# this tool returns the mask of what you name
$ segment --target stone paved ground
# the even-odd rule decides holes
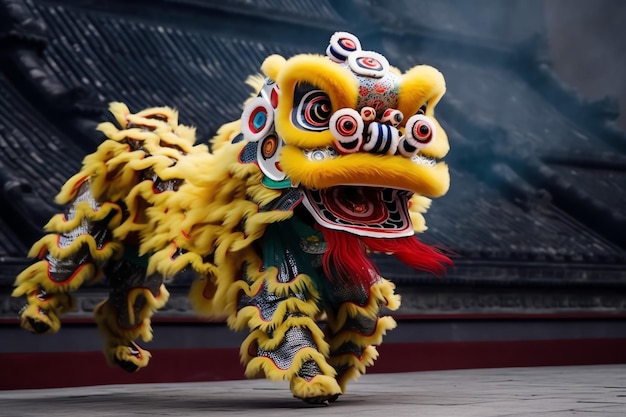
[[[36,390],[0,391],[0,417],[54,417],[197,416],[359,416],[385,416],[488,417],[502,416],[513,417],[554,417],[571,416],[594,417],[626,417],[626,365],[595,366],[488,369],[366,375],[349,387],[350,391],[330,406],[310,406],[291,397],[286,383],[276,383],[263,380],[173,384],[143,384]]]

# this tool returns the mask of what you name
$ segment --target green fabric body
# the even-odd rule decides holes
[[[296,216],[285,221],[269,224],[264,235],[263,260],[264,267],[273,266],[279,268],[286,259],[285,254],[287,250],[293,255],[299,272],[308,275],[312,280],[322,299],[323,304],[332,299],[332,291],[329,279],[325,275],[322,268],[321,260],[325,245],[321,232],[306,224]]]

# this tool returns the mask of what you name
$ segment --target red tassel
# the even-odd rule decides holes
[[[348,233],[325,228],[323,227],[317,227],[322,233],[328,249],[323,254],[322,262],[324,271],[327,277],[333,282],[336,278],[342,281],[359,284],[366,288],[376,281],[380,274],[378,268],[367,255],[366,249],[358,236]]]
[[[446,267],[453,264],[450,258],[439,250],[420,241],[414,236],[393,239],[362,237],[345,232],[329,229],[322,227],[317,227],[322,233],[328,248],[322,258],[323,268],[326,275],[332,282],[336,278],[345,281],[362,285],[368,287],[377,280],[380,274],[379,270],[368,255],[367,250],[392,254],[408,266],[440,276],[446,271]]]
[[[379,239],[368,237],[363,237],[362,240],[372,251],[388,253],[392,253],[398,259],[407,265],[416,269],[432,273],[437,276],[441,276],[446,270],[446,265],[451,266],[454,264],[449,257],[437,249],[422,242],[412,235],[408,237],[393,239]]]

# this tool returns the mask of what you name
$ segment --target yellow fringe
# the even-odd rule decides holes
[[[238,311],[234,310],[228,319],[229,326],[235,330],[243,330],[246,326],[252,329],[258,328],[264,331],[274,329],[282,323],[287,312],[300,312],[309,317],[315,317],[321,312],[318,305],[319,297],[318,292],[309,276],[305,274],[300,274],[293,280],[287,283],[277,281],[278,270],[274,267],[269,267],[255,279],[253,284],[249,285],[244,281],[236,281],[231,284],[229,299],[234,299],[235,304],[241,292],[252,298],[260,292],[264,283],[267,284],[268,291],[280,297],[289,297],[280,303],[269,321],[264,320],[257,306],[245,306]],[[296,293],[306,294],[306,301],[290,296]]]
[[[154,312],[166,304],[169,294],[162,284],[158,297],[154,297],[149,290],[138,288],[130,292],[127,299],[127,309],[132,321],[137,323],[134,327],[130,328],[121,327],[118,322],[119,312],[116,308],[112,307],[109,300],[105,300],[97,306],[94,312],[95,320],[102,335],[108,346],[126,346],[129,342],[141,337],[143,341],[148,342],[152,339],[152,331],[150,319]],[[134,302],[139,295],[143,295],[146,300],[146,304],[139,313],[139,317],[135,317],[132,310]]]
[[[349,367],[341,374],[337,376],[337,381],[343,392],[345,392],[348,382],[356,380],[362,375],[366,373],[366,368],[373,365],[378,356],[378,352],[374,346],[366,346],[360,358],[350,353],[345,354],[329,358],[329,363],[336,368],[347,366]]]
[[[68,220],[63,212],[53,216],[45,226],[44,229],[50,232],[65,233],[69,232],[79,226],[84,219],[94,222],[102,221],[112,213],[116,213],[109,221],[109,228],[115,227],[120,223],[122,216],[122,209],[118,204],[107,202],[103,203],[99,210],[92,210],[88,202],[79,202],[75,207],[75,214],[74,218]]]
[[[164,285],[161,285],[157,296],[154,296],[151,291],[145,288],[134,288],[127,294],[127,313],[131,322],[145,322],[145,320],[150,318],[155,312],[166,304],[169,298],[169,293]],[[139,312],[138,317],[135,317],[134,305],[142,295],[145,299],[145,304]],[[150,332],[142,333],[141,336],[145,342],[152,340],[152,333],[150,328]]]
[[[119,125],[125,128],[127,121],[126,117],[131,113],[125,103],[119,102],[111,102],[109,105],[109,111],[115,118]]]
[[[34,244],[28,254],[29,257],[42,257],[47,251],[54,257],[60,259],[66,259],[77,253],[84,246],[88,246],[91,257],[96,261],[104,261],[110,259],[115,255],[119,255],[123,247],[121,243],[113,241],[107,242],[99,249],[93,236],[85,234],[76,237],[73,242],[66,247],[61,247],[58,245],[59,235],[55,234],[48,234]]]
[[[409,213],[415,232],[419,233],[424,232],[427,228],[425,219],[423,214],[427,212],[428,208],[430,207],[431,201],[429,198],[415,194],[411,198],[409,202]]]
[[[244,344],[249,345],[254,342],[262,349],[270,351],[277,349],[284,339],[287,331],[291,328],[295,327],[308,329],[310,332],[319,352],[326,357],[329,355],[330,347],[324,338],[324,333],[317,325],[313,319],[309,317],[293,317],[288,318],[276,328],[275,328],[271,337],[265,332],[259,329],[253,330],[242,344],[242,355],[244,354],[243,347]]]
[[[121,361],[131,362],[138,366],[138,370],[147,366],[151,357],[151,353],[148,351],[136,346],[141,354],[141,358],[139,359],[129,353],[127,345],[117,345],[113,346],[105,346],[104,351],[105,357],[109,366],[116,366],[115,359],[116,358]]]
[[[219,303],[215,295],[218,291],[218,285],[216,281],[215,275],[205,275],[195,280],[192,284],[189,293],[189,299],[194,312],[200,316],[212,319],[227,319],[232,314],[224,310],[227,310],[222,303]]]
[[[258,292],[265,272],[260,271],[262,262],[253,248],[247,248],[239,253],[235,254],[227,252],[226,254],[220,252],[215,254],[215,264],[208,262],[199,261],[198,264],[191,264],[195,271],[203,270],[198,279],[193,283],[189,293],[189,298],[196,313],[206,317],[214,318],[229,317],[229,322],[236,322],[234,317],[237,313],[237,305],[240,291],[244,292],[251,296]],[[247,265],[246,274],[255,281],[253,290],[241,277],[243,272],[241,269],[243,264]]]
[[[347,329],[339,332],[338,334],[334,335],[330,341],[331,350],[336,350],[344,344],[349,342],[358,346],[377,345],[381,344],[383,337],[387,331],[395,328],[397,324],[393,318],[389,316],[385,316],[378,319],[376,323],[375,329],[372,334],[366,335],[352,329]]]
[[[12,293],[12,297],[20,297],[36,289],[40,286],[49,294],[53,294],[67,292],[75,290],[81,286],[85,280],[89,282],[95,282],[100,278],[101,270],[91,263],[83,264],[80,269],[75,272],[75,276],[68,281],[60,283],[51,280],[49,276],[49,262],[46,260],[41,260],[31,265],[19,274],[14,284],[16,287]]]
[[[60,320],[54,309],[46,310],[46,314],[40,314],[40,306],[36,304],[29,304],[26,309],[20,314],[20,326],[32,333],[37,333],[31,325],[29,318],[33,319],[36,321],[45,323],[48,326],[48,330],[41,334],[52,334],[58,332],[61,326]]]
[[[333,397],[331,396],[342,394],[343,390],[335,379],[326,375],[317,375],[308,381],[298,376],[293,377],[290,381],[290,389],[295,398],[304,399],[322,397]]]
[[[204,275],[212,272],[215,267],[211,264],[205,263],[201,257],[197,254],[192,252],[188,252],[173,258],[172,257],[175,253],[177,249],[177,245],[171,244],[171,245],[151,255],[148,263],[147,276],[158,272],[167,278],[170,278],[184,270],[190,264],[194,271]]]
[[[55,202],[62,205],[68,204],[70,202],[75,199],[80,188],[84,182],[89,180],[89,176],[85,173],[79,172],[66,181],[62,187],[60,191],[55,198]]]
[[[56,333],[60,328],[61,324],[59,319],[61,315],[70,311],[76,307],[76,300],[70,294],[57,292],[55,293],[47,293],[44,299],[37,297],[42,293],[38,285],[34,285],[25,293],[27,298],[27,308],[20,314],[21,326],[31,332],[35,333],[28,318],[45,323],[50,327],[45,333]],[[40,309],[44,310],[46,314],[40,314]],[[24,286],[21,290],[25,290],[28,286]]]
[[[229,316],[228,323],[229,327],[235,330],[241,330],[247,326],[251,329],[259,329],[265,332],[272,330],[279,326],[283,322],[285,315],[289,312],[298,312],[306,315],[310,317],[315,317],[320,311],[316,303],[312,300],[304,301],[294,297],[290,297],[279,303],[277,308],[272,317],[269,321],[264,320],[258,307],[254,306],[247,306],[242,308],[234,315]]]
[[[330,357],[328,361],[336,368],[347,366],[355,368],[360,374],[364,374],[366,370],[366,367],[372,366],[379,355],[375,346],[369,345],[364,347],[362,354],[359,357],[352,353],[346,353],[339,355]]]
[[[67,293],[47,293],[45,299],[41,299],[37,296],[41,293],[38,287],[37,289],[26,294],[28,303],[30,305],[34,304],[48,311],[54,310],[58,314],[63,314],[75,309],[76,305],[76,301],[74,297]]]
[[[362,316],[374,319],[379,315],[380,311],[379,303],[381,303],[390,310],[395,311],[400,307],[400,296],[394,293],[395,285],[390,280],[383,279],[370,287],[369,297],[366,305],[362,306],[349,301],[341,304],[336,314],[329,317],[329,326],[332,332],[337,332],[342,329],[349,317],[355,317]]]
[[[294,293],[304,293],[316,301],[320,299],[320,296],[311,278],[306,274],[302,273],[296,276],[292,281],[285,283],[280,282],[277,280],[278,270],[276,267],[267,267],[267,276],[265,280],[268,286],[269,291],[279,296],[287,296]]]
[[[325,358],[322,354],[311,347],[304,347],[294,355],[291,366],[287,369],[281,369],[269,357],[254,357],[246,364],[245,375],[249,378],[254,378],[260,376],[264,376],[270,380],[292,380],[300,370],[306,361],[313,360],[321,370],[322,374],[330,377],[334,377],[336,373],[335,369],[327,363]]]

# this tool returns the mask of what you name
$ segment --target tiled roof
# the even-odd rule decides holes
[[[153,105],[166,105],[178,108],[183,122],[197,126],[200,138],[208,139],[219,126],[240,114],[242,103],[253,92],[245,88],[232,88],[243,85],[247,77],[258,72],[260,64],[268,54],[277,53],[288,56],[301,52],[302,47],[251,40],[240,36],[230,36],[208,30],[184,30],[179,27],[90,10],[54,5],[43,5],[32,2],[32,12],[47,24],[50,43],[42,59],[45,71],[54,75],[65,88],[72,89],[78,86],[91,91],[104,108],[109,101],[123,101],[134,111]]]
[[[2,184],[0,190],[2,223],[0,225],[0,260],[4,257],[16,258],[23,257],[28,246],[27,241],[38,238],[42,232],[41,228],[52,214],[60,210],[52,205],[54,197],[67,178],[79,169],[83,153],[61,132],[26,101],[4,76],[0,73],[0,180]]]
[[[256,17],[260,16],[277,18],[283,20],[293,20],[301,23],[305,22],[321,24],[345,24],[343,18],[337,13],[330,0],[311,1],[307,0],[229,0],[225,1],[219,0],[212,0],[208,1],[202,0],[200,1],[189,1],[183,2],[189,4],[197,4],[201,7],[206,7],[208,6],[233,11],[237,13],[250,15],[252,20]]]
[[[440,243],[466,257],[472,259],[548,260],[574,262],[615,262],[625,255],[623,250],[574,219],[550,201],[548,197],[540,193],[528,196],[524,201],[520,197],[508,199],[503,197],[501,192],[477,178],[472,173],[451,169],[451,190],[443,199],[434,201],[430,211],[426,214],[429,228],[425,234],[429,243]]]

